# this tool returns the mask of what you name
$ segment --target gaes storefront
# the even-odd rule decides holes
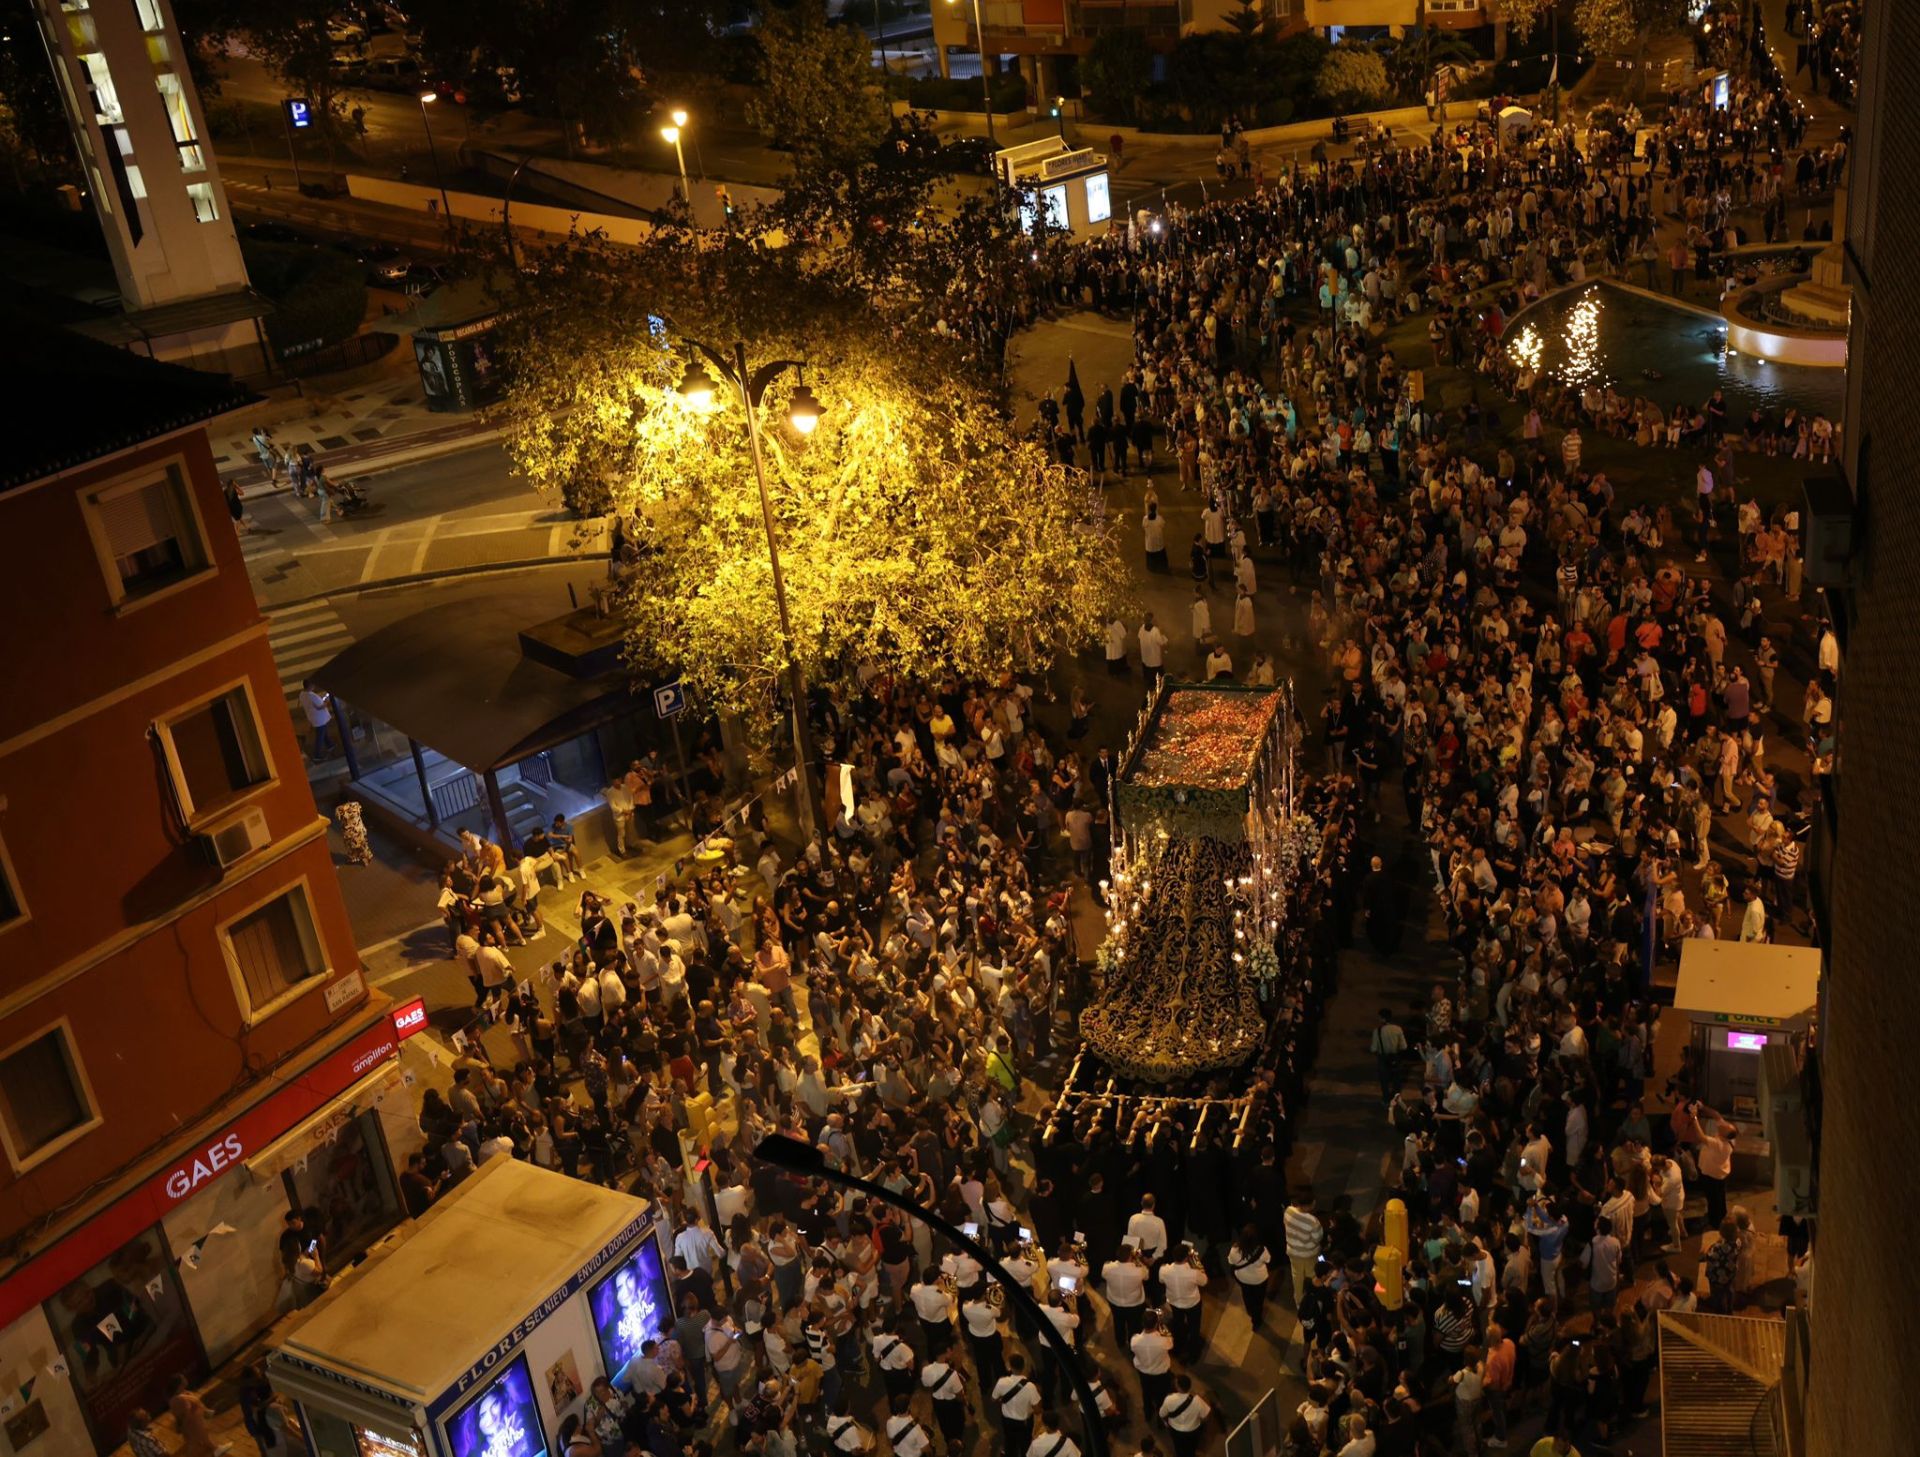
[[[290,1211],[300,1211],[308,1231],[320,1235],[335,1269],[377,1239],[401,1216],[393,1160],[420,1143],[397,1060],[408,1008],[390,1010],[224,1124],[202,1134],[180,1155],[0,1283],[0,1457],[80,1457],[120,1446],[134,1408],[165,1411],[168,1384],[177,1374],[197,1383],[287,1307],[281,1240]]]

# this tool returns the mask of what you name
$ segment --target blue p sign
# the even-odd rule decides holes
[[[314,124],[310,101],[306,99],[288,99],[284,103],[290,128],[296,130],[308,129]]]

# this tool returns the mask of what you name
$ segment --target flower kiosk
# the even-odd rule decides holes
[[[404,1225],[303,1313],[267,1360],[271,1384],[299,1406],[312,1457],[547,1457],[558,1452],[560,1422],[580,1411],[595,1377],[618,1378],[646,1340],[664,1336],[674,1318],[663,1258],[666,1233],[649,1202],[505,1158],[490,1161],[416,1221]]]

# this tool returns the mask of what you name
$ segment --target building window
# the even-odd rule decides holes
[[[272,777],[251,698],[243,684],[159,725],[186,819],[194,824],[224,810]]]
[[[135,8],[144,31],[150,33],[162,31],[166,25],[157,0],[135,0]]]
[[[180,156],[183,172],[205,171],[205,161],[199,145],[189,98],[177,74],[171,71],[161,71],[155,78],[169,121],[173,137]]]
[[[183,478],[172,466],[160,477],[105,491],[90,500],[98,524],[116,601],[144,596],[191,576],[205,566],[208,560]]]
[[[67,1025],[63,1022],[47,1028],[0,1055],[0,1128],[10,1162],[18,1169],[51,1154],[100,1123]]]
[[[305,885],[299,884],[226,926],[221,940],[241,1006],[249,1021],[260,1019],[321,981],[327,972]]]
[[[192,202],[197,220],[203,223],[216,221],[219,216],[213,188],[209,183],[192,183],[187,185],[186,191]]]

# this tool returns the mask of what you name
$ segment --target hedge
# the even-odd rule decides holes
[[[276,354],[303,353],[356,335],[366,313],[366,287],[359,263],[349,257],[324,248],[243,240],[242,251],[253,287],[275,305],[264,321],[265,332]]]

